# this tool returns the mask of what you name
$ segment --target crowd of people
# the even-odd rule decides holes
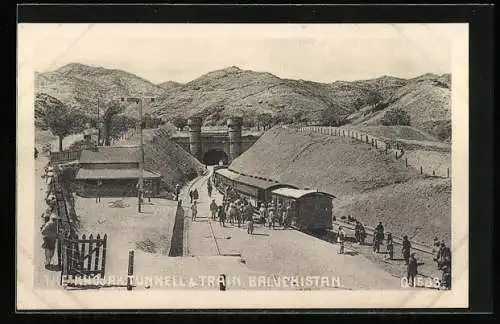
[[[224,186],[219,184],[218,188],[222,190],[223,199],[219,206],[213,198],[210,204],[211,219],[219,222],[221,227],[225,227],[227,223],[240,227],[245,223],[247,224],[247,233],[253,234],[254,226],[254,208],[247,199],[243,197],[230,186]],[[281,227],[285,229],[290,227],[293,204],[286,206],[272,201],[270,202],[257,202],[257,208],[258,216],[256,220],[269,228]],[[433,258],[442,274],[441,281],[441,288],[451,289],[451,250],[444,242],[435,238],[434,245]],[[392,233],[385,231],[383,224],[379,222],[373,231],[372,240],[373,254],[384,253],[389,260],[394,260],[394,242]],[[404,234],[401,244],[401,254],[407,269],[407,279],[410,286],[416,287],[415,277],[419,274],[418,269],[419,264],[416,253],[412,253],[412,246],[408,236]],[[348,222],[354,222],[354,238],[357,244],[364,246],[367,235],[365,227],[362,223],[349,215]],[[343,226],[339,226],[336,236],[339,248],[338,253],[345,254],[345,243],[348,237]],[[196,220],[198,192],[197,189],[190,191],[192,219]],[[210,198],[212,194],[213,187],[209,179],[207,186],[207,191]],[[385,245],[386,252],[381,251],[381,245]]]
[[[41,248],[45,250],[45,268],[49,270],[52,266],[52,262],[55,252],[57,238],[59,230],[58,227],[58,221],[59,217],[57,213],[57,204],[53,184],[55,171],[49,162],[44,169],[44,173],[42,176],[46,183],[46,187],[45,198],[46,208],[41,216],[43,220],[40,229],[43,241]]]
[[[242,196],[230,186],[223,186],[219,184],[218,188],[221,192],[223,197],[221,203],[217,204],[216,200],[212,199],[209,207],[211,220],[218,221],[221,227],[225,227],[230,224],[233,226],[241,227],[246,224],[247,234],[253,234],[254,230],[254,223],[257,222],[269,228],[275,229],[279,227],[286,229],[290,227],[291,223],[291,208],[294,206],[285,206],[279,203],[271,202],[257,202],[257,206],[253,207],[249,199]],[[198,213],[198,204],[199,194],[196,188],[189,192],[191,207],[191,219],[195,221]],[[210,178],[207,183],[207,193],[211,199],[214,186]],[[259,215],[254,218],[257,213]]]

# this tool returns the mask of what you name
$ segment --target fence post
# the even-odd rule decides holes
[[[130,252],[129,250],[128,268],[127,286],[127,290],[132,290],[132,282],[133,270],[134,256],[134,252],[132,249]]]
[[[423,174],[423,169],[421,165],[420,168],[420,174]]]
[[[447,178],[449,178],[449,168],[447,168]]]
[[[433,176],[435,176],[435,170],[433,170]]]
[[[408,159],[409,158],[405,157],[405,166],[408,167]]]

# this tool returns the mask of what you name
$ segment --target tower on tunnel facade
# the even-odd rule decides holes
[[[189,135],[189,145],[190,153],[196,158],[201,161],[202,157],[202,152],[201,133],[202,119],[199,117],[192,117],[188,119]]]
[[[229,164],[241,154],[241,138],[242,130],[241,132],[242,122],[242,117],[232,117],[227,120],[228,133],[229,141]]]
[[[209,157],[205,157],[210,160],[216,158],[212,155],[216,152],[225,156],[221,159],[230,163],[242,153],[243,144],[242,143],[242,117],[232,117],[227,120],[227,135],[222,137],[219,135],[207,133],[204,136],[201,131],[202,123],[202,119],[199,117],[192,117],[188,119],[189,135],[189,152],[202,163],[206,163],[204,158],[206,154],[213,154]]]

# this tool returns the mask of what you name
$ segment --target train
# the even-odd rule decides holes
[[[290,207],[290,211],[291,227],[303,231],[315,231],[332,229],[333,223],[332,219],[333,201],[336,197],[332,194],[308,188],[302,189],[294,185],[287,184],[267,178],[245,174],[226,168],[218,168],[214,171],[212,180],[215,186],[222,194],[227,195],[227,188],[231,188],[238,196],[243,197],[252,204],[253,207],[257,209],[260,203],[272,203],[280,210]]]

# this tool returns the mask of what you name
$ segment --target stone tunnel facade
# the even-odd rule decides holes
[[[229,164],[258,140],[259,136],[251,135],[242,135],[242,117],[232,117],[227,120],[227,132],[201,132],[202,122],[201,118],[193,117],[187,120],[189,129],[188,136],[177,136],[171,137],[174,141],[194,156],[201,162],[208,165],[217,164],[221,161],[225,164]]]

